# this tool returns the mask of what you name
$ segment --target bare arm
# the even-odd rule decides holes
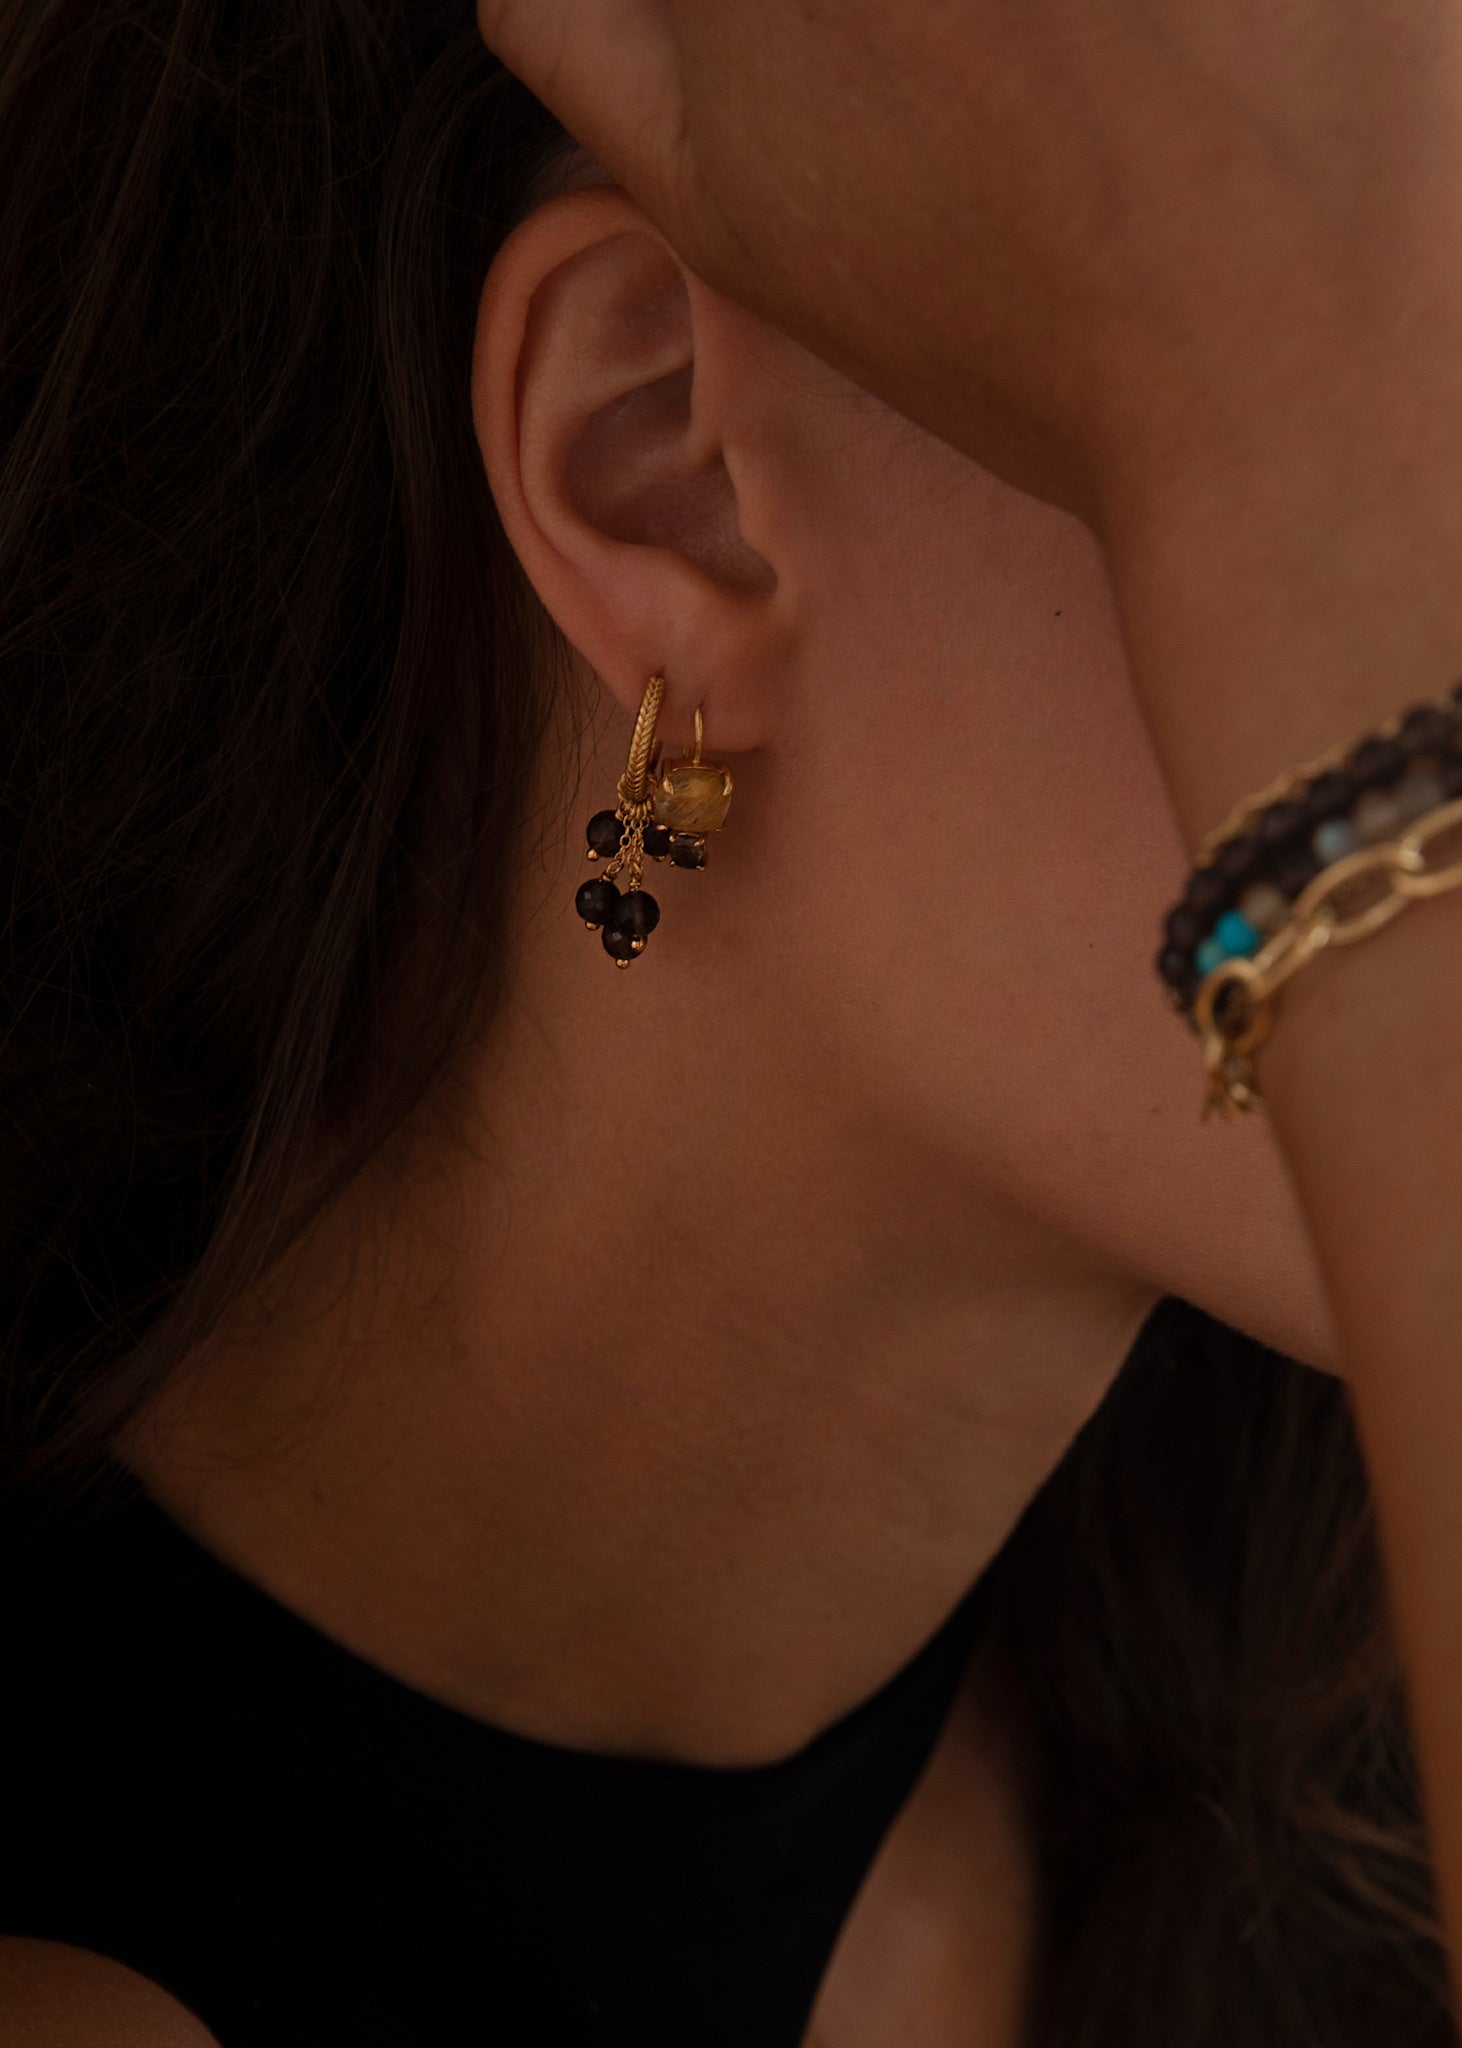
[[[155,1985],[118,1962],[66,1944],[12,1937],[0,1938],[0,2034],[6,2048],[217,2048],[213,2037],[192,2014]]]
[[[1330,1295],[1377,1507],[1411,1699],[1455,1980],[1462,1951],[1462,900],[1449,894],[1419,905],[1371,940],[1319,960],[1294,980],[1258,1070],[1270,1111],[1302,1200]],[[1280,426],[1262,473],[1185,493],[1136,534],[1118,572],[1126,593],[1129,639],[1178,806],[1194,840],[1273,772],[1371,728],[1390,712],[1462,680],[1462,368],[1462,314],[1449,347],[1386,398],[1339,405],[1332,430],[1286,449]]]

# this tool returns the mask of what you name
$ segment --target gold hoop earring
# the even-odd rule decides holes
[[[649,679],[636,720],[625,773],[619,778],[617,807],[594,814],[587,827],[588,859],[605,863],[600,873],[584,882],[576,892],[575,907],[589,929],[601,931],[604,949],[621,969],[641,955],[661,916],[657,901],[642,888],[646,857],[694,871],[706,865],[706,835],[723,827],[734,785],[725,764],[703,759],[703,717],[700,705],[694,710],[695,749],[685,749],[683,760],[663,767],[654,734],[666,690],[665,677],[658,673]]]

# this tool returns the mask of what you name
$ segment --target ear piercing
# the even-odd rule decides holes
[[[706,866],[706,835],[723,827],[734,783],[724,764],[703,759],[703,716],[699,705],[694,713],[695,742],[680,761],[664,766],[653,735],[666,690],[663,674],[650,677],[635,724],[626,770],[619,782],[617,807],[594,814],[587,827],[588,860],[605,862],[601,872],[580,885],[574,902],[588,929],[601,931],[604,950],[623,969],[641,954],[660,919],[659,904],[642,886],[646,858],[692,870]]]

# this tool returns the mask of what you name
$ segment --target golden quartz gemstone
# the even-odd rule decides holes
[[[662,767],[654,787],[654,820],[672,831],[699,835],[720,829],[725,822],[732,790],[732,774],[718,763],[683,760]]]

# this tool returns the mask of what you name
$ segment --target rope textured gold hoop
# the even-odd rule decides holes
[[[626,804],[637,806],[646,804],[649,798],[648,772],[654,745],[655,729],[666,691],[665,676],[657,673],[649,679],[637,717],[625,772],[618,785],[618,793]]]

